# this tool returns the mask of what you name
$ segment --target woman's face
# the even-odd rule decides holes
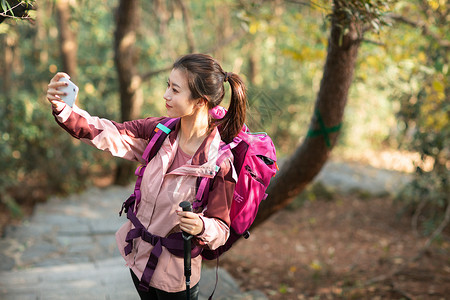
[[[187,76],[183,70],[173,69],[168,79],[166,92],[163,96],[166,102],[166,106],[167,112],[169,117],[175,118],[193,115],[196,109],[196,105],[198,101],[191,99],[191,93],[188,85]]]

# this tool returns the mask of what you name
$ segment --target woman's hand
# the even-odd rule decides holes
[[[192,235],[196,235],[200,234],[203,230],[204,224],[198,214],[192,212],[184,211],[177,211],[177,213],[180,218],[180,226],[181,230],[187,233]]]
[[[66,82],[58,82],[61,78],[65,77],[70,80],[70,76],[67,74],[62,72],[58,72],[51,80],[49,84],[48,83],[47,96],[47,100],[52,104],[53,108],[57,108],[59,102],[60,103],[64,101],[59,97],[65,95],[65,93],[57,89],[64,86],[68,86]]]

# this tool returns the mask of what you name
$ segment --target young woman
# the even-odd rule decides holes
[[[180,119],[175,128],[164,141],[156,155],[148,164],[144,171],[140,188],[140,203],[134,208],[137,217],[147,232],[156,237],[155,241],[160,241],[160,237],[166,238],[182,231],[192,234],[197,245],[214,249],[224,244],[229,236],[229,212],[236,182],[233,176],[232,155],[222,162],[209,190],[207,205],[194,212],[182,212],[178,205],[183,201],[195,201],[197,178],[206,175],[215,170],[219,147],[225,142],[230,142],[238,133],[244,124],[246,107],[246,97],[245,86],[237,74],[224,72],[218,62],[209,56],[201,54],[190,54],[179,58],[174,64],[167,83],[167,88],[164,97],[168,117]],[[91,116],[76,106],[70,107],[60,99],[64,93],[59,90],[66,83],[58,81],[63,77],[69,77],[64,73],[57,73],[48,84],[47,98],[52,104],[54,116],[59,125],[76,138],[101,150],[107,151],[116,156],[146,164],[142,156],[149,142],[149,136],[155,128],[164,118],[149,118],[120,123]],[[186,299],[183,258],[173,254],[165,247],[156,242],[152,244],[144,236],[131,238],[129,234],[137,227],[129,221],[120,228],[116,234],[118,247],[128,266],[141,299]],[[224,118],[217,120],[211,117],[209,111],[220,103],[224,97],[224,82],[229,82],[231,89],[231,100],[229,108]],[[201,267],[201,256],[192,257],[191,299],[197,299]],[[153,271],[148,272],[148,267],[152,262],[152,256],[158,246],[162,249]]]

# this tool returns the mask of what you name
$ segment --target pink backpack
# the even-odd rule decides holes
[[[230,236],[224,245],[214,250],[204,249],[201,254],[206,259],[210,260],[218,257],[227,250],[242,236],[247,239],[250,234],[248,230],[255,219],[261,201],[267,198],[266,190],[269,184],[271,179],[275,174],[278,168],[276,162],[276,153],[274,145],[270,137],[265,133],[251,133],[246,125],[231,143],[225,145],[222,150],[231,149],[234,157],[234,165],[238,178],[235,188],[230,214],[231,225]],[[207,200],[207,194],[208,178],[202,178],[196,195],[197,200],[194,204],[194,209],[199,206],[203,206]],[[218,106],[209,112],[214,118],[219,119],[225,115],[226,111],[224,107]],[[220,156],[216,164],[219,165],[223,160]]]

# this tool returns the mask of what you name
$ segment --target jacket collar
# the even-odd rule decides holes
[[[217,158],[217,154],[220,147],[223,143],[218,130],[215,126],[211,131],[209,135],[205,138],[203,142],[192,158],[192,165],[202,165],[213,159],[215,160]],[[169,135],[170,144],[174,144],[180,129],[181,125],[180,119],[178,120],[175,128]]]

